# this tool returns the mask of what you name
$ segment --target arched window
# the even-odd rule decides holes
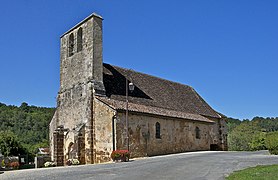
[[[80,27],[77,33],[77,52],[83,51],[82,50],[82,28]]]
[[[157,121],[155,125],[156,129],[156,132],[155,136],[158,140],[159,139],[161,138],[160,133],[160,123],[158,122]]]
[[[69,53],[68,51],[69,56],[72,56],[74,53],[73,54],[74,50],[74,36],[72,32],[69,37],[68,44],[68,49]]]
[[[200,131],[199,127],[196,127],[195,130],[196,135],[196,139],[200,139],[201,138],[200,135]]]

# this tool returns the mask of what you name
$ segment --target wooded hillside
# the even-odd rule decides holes
[[[15,136],[15,139],[19,141],[20,145],[30,153],[34,153],[37,147],[41,147],[48,146],[48,131],[49,133],[48,126],[51,120],[55,110],[54,108],[48,108],[42,107],[30,106],[26,103],[22,103],[20,107],[8,105],[0,103],[0,131],[2,135]]]

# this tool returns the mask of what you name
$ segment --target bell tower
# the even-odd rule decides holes
[[[91,82],[96,93],[105,95],[105,91],[103,83],[103,72],[102,37],[102,17],[94,13],[93,13],[61,36],[60,59],[60,92],[63,92],[71,88],[80,84],[85,84]]]
[[[77,147],[75,156],[80,160],[82,164],[87,163],[93,163],[93,126],[92,122],[93,112],[93,97],[96,95],[101,96],[105,96],[105,90],[103,82],[103,78],[102,31],[102,24],[103,18],[94,13],[89,16],[62,35],[60,39],[60,87],[57,99],[57,106],[55,114],[50,124],[50,138],[51,154],[52,158],[57,164],[62,165],[67,157],[71,147]]]

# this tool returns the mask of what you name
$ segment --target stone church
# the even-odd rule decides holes
[[[133,157],[140,157],[192,151],[209,150],[227,150],[227,140],[226,123],[223,116],[209,106],[206,102],[192,87],[131,70],[104,63],[102,53],[102,17],[94,13],[89,16],[62,35],[60,41],[60,87],[57,97],[57,109],[49,126],[50,148],[52,160],[59,165],[64,165],[67,159],[78,158],[82,164],[99,163],[110,161],[110,155],[113,150],[128,149]]]

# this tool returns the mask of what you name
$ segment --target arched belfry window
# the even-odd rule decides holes
[[[196,135],[196,139],[200,139],[201,138],[200,135],[200,131],[199,127],[196,127],[195,130]]]
[[[82,50],[82,28],[80,27],[77,33],[77,52],[83,51]]]
[[[158,140],[159,139],[161,138],[160,133],[160,127],[161,129],[160,124],[159,122],[156,122],[155,126],[156,128],[156,132],[155,136]]]
[[[68,40],[68,49],[69,53],[68,51],[69,56],[72,56],[74,53],[74,37],[73,33],[71,33]]]

